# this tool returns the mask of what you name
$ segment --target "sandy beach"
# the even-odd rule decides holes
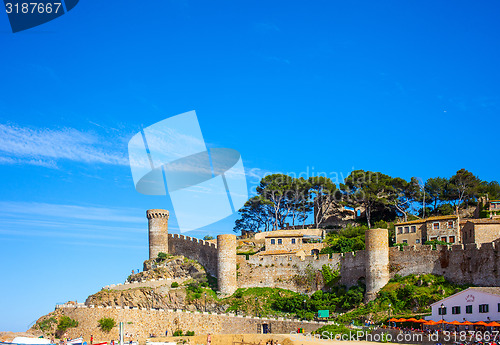
[[[343,345],[354,344],[358,345],[381,344],[376,342],[360,341],[349,341],[321,340],[299,334],[292,335],[288,334],[239,334],[237,335],[213,334],[211,345],[226,345],[230,344],[239,345],[264,345],[269,341],[277,342],[278,344],[283,345]],[[203,345],[207,343],[207,335],[195,335],[197,336],[183,337],[159,337],[150,340],[155,341],[164,341],[177,342],[181,339],[185,340],[186,344],[197,345]]]

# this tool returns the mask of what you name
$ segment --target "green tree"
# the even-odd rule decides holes
[[[260,195],[258,195],[249,199],[239,211],[240,217],[235,223],[234,231],[237,232],[242,230],[257,231],[261,230],[268,231],[272,228],[273,220],[273,207],[271,202]]]
[[[208,241],[208,240],[212,240],[215,238],[213,236],[207,235],[205,236],[204,236],[203,240]]]
[[[293,204],[290,200],[290,191],[293,190],[293,186],[294,182],[292,177],[284,174],[273,174],[265,176],[261,181],[259,185],[256,189],[258,194],[270,201],[273,211],[273,231],[283,227],[286,219],[291,211]]]
[[[392,185],[394,189],[394,195],[387,199],[392,202],[398,212],[403,215],[405,223],[407,221],[408,215],[409,210],[412,204],[418,197],[419,191],[419,187],[417,179],[413,177],[410,182],[408,182],[401,178],[397,177],[392,180]]]
[[[448,179],[439,177],[434,178],[430,178],[426,181],[425,188],[428,198],[428,202],[433,205],[433,214],[437,214],[439,202],[445,199],[445,193],[447,186],[449,183]]]
[[[368,227],[371,228],[372,212],[378,207],[384,207],[388,205],[393,205],[396,197],[395,189],[392,185],[392,179],[390,176],[377,172],[359,170],[355,170],[345,179],[345,183],[339,185],[346,197],[347,201],[352,207],[364,206],[367,220]]]
[[[480,188],[480,180],[473,174],[465,169],[460,169],[455,175],[451,177],[449,181],[450,183],[449,188],[450,192],[449,196],[451,200],[455,201],[455,206],[460,207],[464,202],[467,207],[470,200],[477,198]]]
[[[292,226],[295,226],[295,220],[302,222],[303,227],[308,214],[311,210],[312,204],[309,200],[311,196],[311,186],[310,182],[302,177],[296,179],[292,179],[291,189],[288,193],[287,199],[290,206],[292,222]]]
[[[308,181],[310,186],[310,192],[314,200],[314,223],[316,227],[319,227],[322,222],[324,221],[329,210],[334,206],[335,202],[335,192],[337,188],[335,184],[328,177],[318,176],[310,177]]]

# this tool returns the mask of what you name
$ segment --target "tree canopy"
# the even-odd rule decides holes
[[[409,180],[399,177],[393,177],[380,172],[354,170],[338,186],[327,176],[313,176],[306,179],[302,177],[297,178],[284,174],[271,174],[262,178],[256,189],[256,195],[252,196],[238,212],[240,216],[235,223],[234,231],[248,230],[253,231],[267,231],[281,229],[288,223],[294,226],[305,226],[306,221],[318,227],[322,227],[330,211],[343,207],[353,210],[360,210],[362,214],[356,221],[365,224],[370,228],[377,221],[392,222],[398,218],[405,221],[410,217],[414,219],[419,216],[444,215],[456,213],[459,208],[465,208],[476,203],[479,197],[487,195],[491,199],[500,199],[500,184],[496,181],[483,181],[465,169],[460,169],[452,177],[430,177],[425,181],[413,176]],[[354,246],[343,239],[338,245],[345,247]]]

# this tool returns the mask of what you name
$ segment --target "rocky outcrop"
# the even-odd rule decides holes
[[[188,293],[184,287],[181,288],[171,289],[166,286],[155,288],[139,288],[119,291],[115,290],[103,290],[95,294],[88,297],[85,303],[87,305],[101,306],[105,307],[110,306],[131,307],[161,309],[179,309],[191,311],[205,311],[205,295],[198,298],[194,298]],[[223,312],[227,307],[221,304],[210,296],[206,297],[206,310],[212,312]]]
[[[144,271],[130,276],[128,279],[129,282],[137,282],[145,280],[164,278],[164,279],[169,278],[173,279],[177,278],[186,279],[192,278],[197,279],[202,276],[206,276],[206,271],[200,264],[193,260],[188,259],[182,256],[168,256],[165,260],[151,259],[144,262]]]

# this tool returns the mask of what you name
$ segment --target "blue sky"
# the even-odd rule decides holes
[[[0,13],[0,175],[2,182],[0,201],[0,260],[4,272],[0,292],[0,330],[24,331],[31,322],[53,310],[54,304],[74,299],[81,301],[107,284],[123,282],[132,269],[141,268],[148,254],[146,208],[172,208],[168,198],[140,195],[134,189],[127,156],[127,141],[144,126],[195,109],[208,146],[233,148],[241,152],[251,187],[264,172],[324,172],[348,175],[353,168],[377,171],[404,178],[442,176],[447,177],[464,167],[486,180],[499,180],[498,139],[500,94],[498,1],[277,1],[133,1],[107,2],[82,0],[71,12],[55,20],[25,32],[11,34],[6,13]],[[231,232],[234,216],[188,235],[195,236]],[[170,220],[171,232],[177,231],[174,214]]]

